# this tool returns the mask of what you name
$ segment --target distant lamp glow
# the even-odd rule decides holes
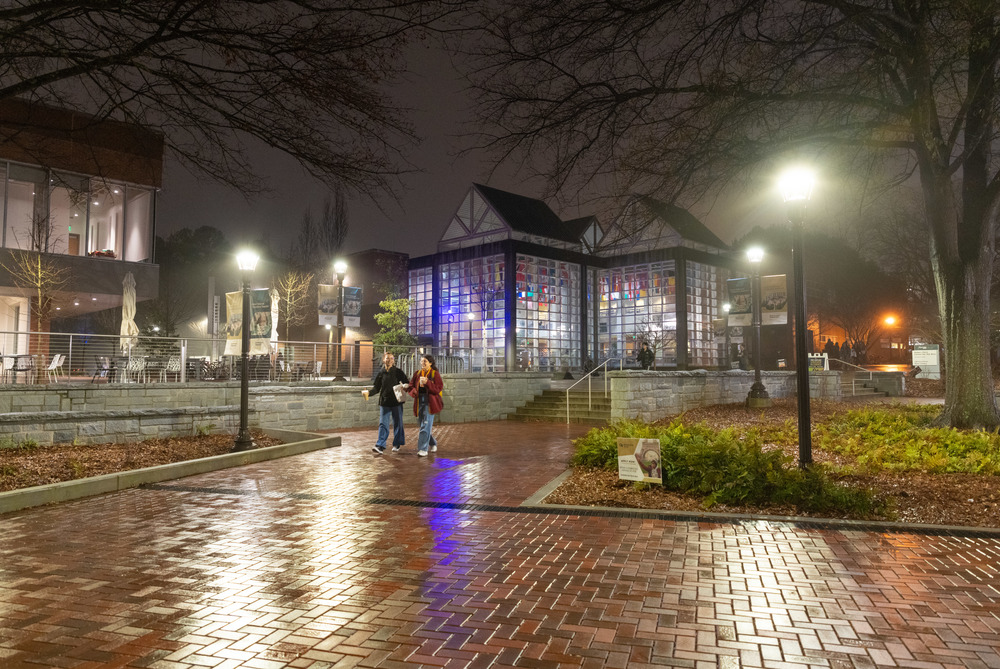
[[[895,324],[897,319],[893,316],[887,316],[884,320],[885,324],[891,326]]]
[[[152,328],[152,331],[155,332],[159,332],[160,330],[159,326],[155,326],[155,324]]]
[[[730,312],[731,308],[731,304],[727,302],[722,305],[723,311],[727,313],[727,314]]]

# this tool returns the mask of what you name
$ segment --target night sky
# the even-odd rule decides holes
[[[349,203],[350,231],[344,253],[376,248],[407,253],[412,257],[434,253],[437,242],[473,181],[532,197],[542,197],[542,184],[508,167],[491,176],[494,161],[484,153],[455,159],[454,152],[471,142],[459,136],[470,129],[469,99],[446,54],[427,46],[411,48],[409,81],[398,87],[397,101],[415,110],[410,117],[423,141],[410,158],[420,173],[406,177],[407,190],[401,192],[399,205],[387,197],[383,203],[384,213],[372,202],[353,196]],[[306,208],[318,214],[328,190],[289,158],[276,150],[262,149],[255,153],[259,173],[267,177],[273,193],[250,201],[232,189],[189,173],[184,167],[171,160],[166,161],[164,185],[158,201],[157,233],[163,237],[178,229],[210,225],[221,229],[235,245],[256,240],[266,231],[276,252],[284,254],[292,243]],[[728,244],[755,226],[782,222],[780,203],[773,191],[750,196],[742,194],[731,202],[682,203]],[[560,210],[552,200],[547,203],[565,220],[594,213],[590,210]]]

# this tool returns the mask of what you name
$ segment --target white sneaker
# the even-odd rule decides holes
[[[428,455],[427,451],[418,451],[417,454],[420,457],[425,457]]]
[[[392,453],[397,453],[399,452],[401,447],[399,446],[394,446],[392,449]]]
[[[430,446],[429,447],[429,451],[432,452],[436,452],[437,450],[437,445],[432,445]]]
[[[377,445],[372,447],[372,451],[376,453],[377,454],[381,454],[384,452],[384,448],[380,448]]]

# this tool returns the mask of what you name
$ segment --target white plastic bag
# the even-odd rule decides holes
[[[394,386],[393,389],[395,395],[398,402],[403,402],[406,395],[405,384],[401,383]]]

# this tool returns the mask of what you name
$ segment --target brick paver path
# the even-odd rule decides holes
[[[579,427],[498,422],[439,427],[440,453],[424,459],[414,455],[412,422],[406,453],[378,457],[369,452],[375,430],[348,431],[340,448],[175,481],[148,488],[0,516],[0,667],[343,667],[938,667],[1000,667],[1000,538],[981,533],[888,532],[773,522],[696,522],[622,512],[560,513],[516,507],[562,471]]]

